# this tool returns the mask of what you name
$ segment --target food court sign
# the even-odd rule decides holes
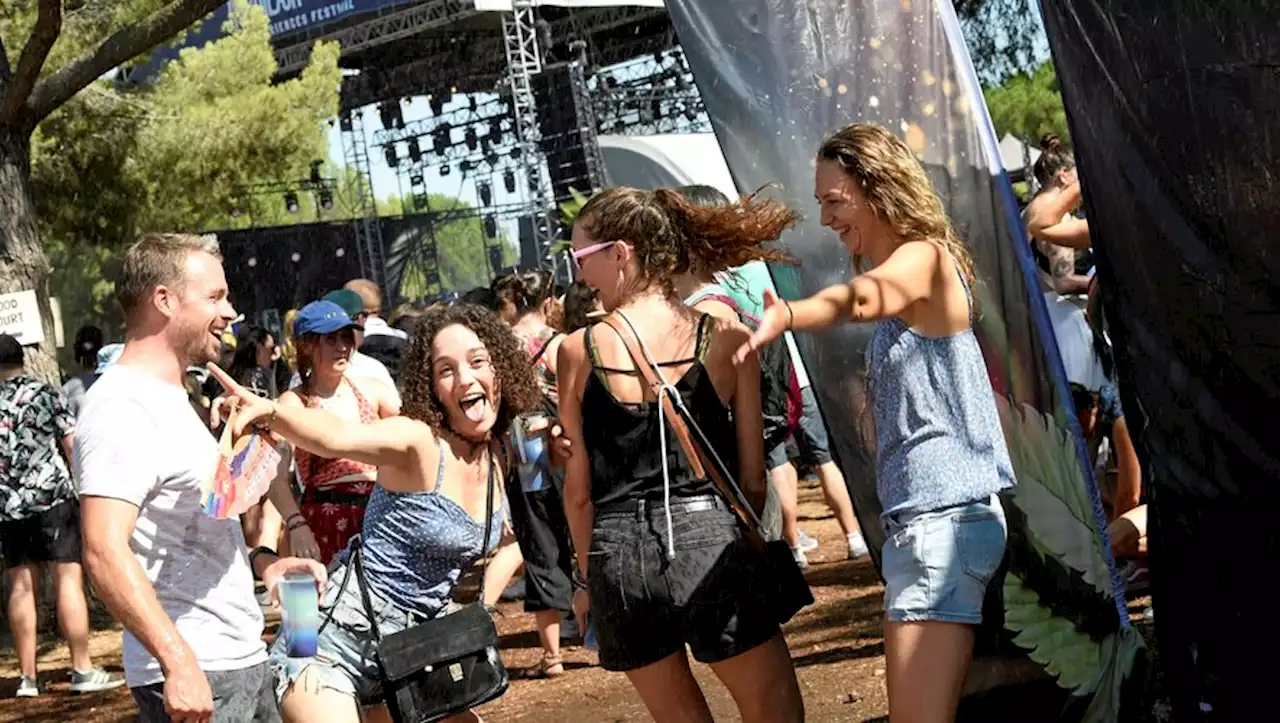
[[[43,329],[35,293],[33,289],[0,295],[0,333],[11,335],[24,346],[38,344],[44,341]]]

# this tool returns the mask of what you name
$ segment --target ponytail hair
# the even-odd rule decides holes
[[[1073,154],[1064,147],[1059,136],[1053,133],[1047,133],[1042,138],[1040,143],[1041,153],[1033,167],[1034,176],[1041,187],[1052,186],[1058,173],[1075,167],[1075,160]]]
[[[798,220],[798,215],[781,202],[755,193],[734,203],[704,205],[691,201],[680,190],[665,188],[650,191],[618,186],[597,194],[580,210],[579,221],[592,239],[625,241],[634,248],[642,273],[648,278],[659,281],[669,288],[674,277],[687,273],[701,276],[725,270],[756,260],[794,263],[793,259],[781,251],[763,247],[773,241]]]

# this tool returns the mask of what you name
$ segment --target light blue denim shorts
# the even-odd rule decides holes
[[[308,658],[288,658],[288,643],[283,636],[277,637],[270,649],[268,662],[275,676],[277,701],[281,701],[290,686],[310,667],[317,668],[311,675],[321,689],[330,689],[356,697],[360,704],[378,702],[382,697],[376,653],[377,646],[369,618],[364,609],[354,571],[348,576],[348,567],[339,561],[340,555],[330,566],[326,588],[320,599],[321,619],[324,625],[318,637],[316,656]],[[384,636],[398,632],[421,622],[427,618],[402,610],[370,588],[370,600],[380,633]]]
[[[976,625],[980,623],[986,590],[1004,557],[1007,537],[1007,523],[999,498],[994,495],[987,500],[929,512],[893,514],[885,517],[886,538],[882,553],[882,569],[885,580],[885,611],[887,619],[897,622],[937,621]]]

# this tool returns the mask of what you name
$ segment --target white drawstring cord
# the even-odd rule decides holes
[[[634,326],[622,311],[618,309],[617,314],[625,322],[636,339],[645,357],[644,361],[653,367],[655,375],[659,382],[659,387],[656,391],[657,395],[660,441],[663,475],[664,511],[667,530],[667,560],[674,560],[675,556],[673,522],[670,505],[670,482],[666,435],[665,406],[662,402],[662,396],[671,392],[673,403],[683,406],[683,400],[676,389],[662,376],[660,368],[644,341],[640,336]],[[635,360],[638,365],[641,360]]]

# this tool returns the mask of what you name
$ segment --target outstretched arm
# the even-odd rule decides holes
[[[349,459],[371,465],[407,468],[425,433],[421,424],[400,416],[387,418],[368,424],[348,422],[326,411],[278,403],[262,398],[243,388],[216,365],[209,364],[210,371],[237,402],[232,434],[238,437],[254,424],[263,424],[296,446],[323,457]]]

